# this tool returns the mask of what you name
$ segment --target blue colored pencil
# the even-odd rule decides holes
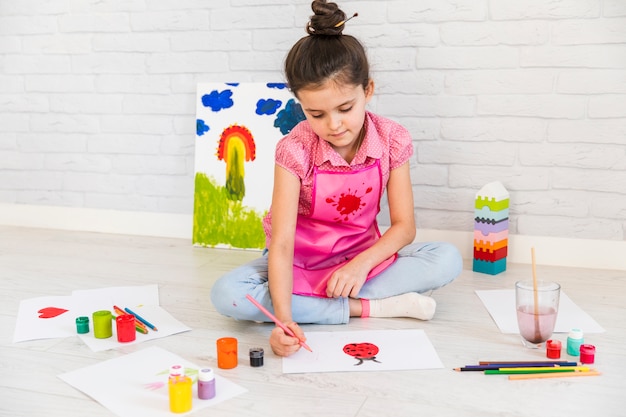
[[[458,368],[454,368],[454,370],[459,371],[474,371],[497,370],[503,368],[535,367],[549,367],[572,366],[577,366],[580,364],[577,362],[565,361],[551,362],[545,361],[541,361],[535,362],[530,361],[526,362],[512,362],[492,363],[476,365],[467,365],[463,367]]]
[[[124,309],[127,313],[131,314],[136,317],[135,318],[148,327],[154,331],[158,331],[158,329],[152,324],[143,318],[139,315],[128,308],[124,308]]]
[[[543,361],[532,360],[528,361],[479,361],[478,365],[495,365],[512,364],[516,365],[539,364],[562,365],[565,363],[569,363],[572,361]]]

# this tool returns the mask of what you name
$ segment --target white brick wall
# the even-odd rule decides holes
[[[499,179],[511,193],[511,234],[626,241],[626,0],[391,0],[340,2],[347,13],[359,12],[346,31],[359,37],[367,47],[378,91],[370,109],[404,123],[414,135],[416,154],[412,167],[418,228],[471,232],[474,194],[485,183]],[[303,25],[310,14],[309,1],[267,0],[74,0],[61,2],[40,0],[0,1],[0,203],[188,214],[192,212],[195,92],[196,83],[210,81],[282,81],[282,63],[289,46],[304,34]]]

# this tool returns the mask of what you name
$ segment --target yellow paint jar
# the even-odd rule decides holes
[[[191,378],[184,375],[177,375],[173,376],[170,376],[168,383],[169,391],[169,397],[170,411],[174,413],[184,413],[190,411],[192,408],[192,386],[193,384]]]

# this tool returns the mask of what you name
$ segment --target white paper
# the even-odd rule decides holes
[[[130,309],[154,325],[159,330],[155,331],[149,329],[147,334],[136,332],[136,341],[122,343],[118,342],[115,322],[112,323],[112,337],[104,339],[98,339],[94,337],[93,327],[89,333],[79,335],[82,341],[94,351],[100,351],[143,342],[149,340],[161,338],[171,335],[191,330],[191,329],[171,316],[168,312],[161,307],[152,305],[154,306],[143,306]]]
[[[76,317],[84,314],[76,314],[81,309],[77,304],[77,300],[70,296],[49,296],[45,297],[39,297],[23,300],[20,302],[13,339],[14,343],[30,340],[64,337],[68,337],[77,334],[75,320]],[[52,313],[52,309],[57,309],[58,316],[53,317],[49,317]],[[41,318],[42,315],[47,318]]]
[[[283,373],[335,372],[340,371],[356,372],[398,370],[444,368],[433,346],[423,330],[413,329],[406,330],[350,331],[326,332],[307,332],[307,344],[313,352],[307,350],[303,348],[291,356],[283,358]],[[377,353],[363,359],[359,359],[344,352],[344,346],[354,343],[359,344],[367,343],[375,345],[378,349]]]
[[[186,373],[193,369],[195,375],[200,367],[181,358],[176,355],[158,347],[151,347],[146,349],[80,369],[59,375],[59,378],[97,401],[120,417],[170,417],[174,414],[169,411],[169,398],[167,382],[169,366],[179,364],[186,368]],[[216,374],[216,396],[209,400],[197,399],[197,383],[194,383],[193,405],[190,412],[176,415],[184,415],[223,402],[247,391],[246,389]]]
[[[509,334],[519,334],[519,330],[515,305],[515,290],[509,289],[504,290],[475,290],[476,293],[483,303],[491,316],[502,333]],[[573,328],[577,328],[581,329],[586,333],[601,333],[605,331],[594,319],[579,307],[561,290],[559,300],[559,304],[555,326],[554,333],[567,333]]]
[[[17,317],[13,343],[29,340],[78,336],[75,319],[81,316],[89,317],[89,333],[78,335],[94,352],[159,338],[182,332],[192,330],[173,317],[159,305],[158,285],[146,285],[148,286],[114,287],[73,291],[71,296],[51,296],[34,298],[21,301]],[[93,331],[93,312],[101,310],[108,310],[117,315],[113,310],[114,304],[122,309],[129,308],[157,327],[158,331],[148,330],[148,334],[136,333],[136,341],[121,344],[117,339],[115,322],[111,321],[113,336],[106,339],[95,339]],[[58,313],[55,317],[41,318],[42,313],[46,317]]]

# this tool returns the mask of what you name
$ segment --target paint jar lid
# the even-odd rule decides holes
[[[207,381],[211,381],[215,378],[213,370],[210,368],[204,368],[199,370],[198,376],[198,380],[206,382]]]
[[[582,330],[577,328],[572,328],[574,329],[571,329],[568,335],[569,338],[574,339],[582,339],[583,337],[583,332]]]
[[[249,352],[250,358],[261,358],[264,356],[264,352],[263,348],[250,348]]]
[[[556,349],[560,350],[562,346],[561,342],[558,340],[548,340],[546,343],[547,350],[548,349]]]
[[[184,368],[182,365],[176,364],[171,366],[170,365],[169,375],[170,377],[179,376],[183,376],[184,374]]]
[[[588,344],[583,344],[580,346],[580,350],[581,354],[593,355],[594,354],[596,349],[594,345]]]

